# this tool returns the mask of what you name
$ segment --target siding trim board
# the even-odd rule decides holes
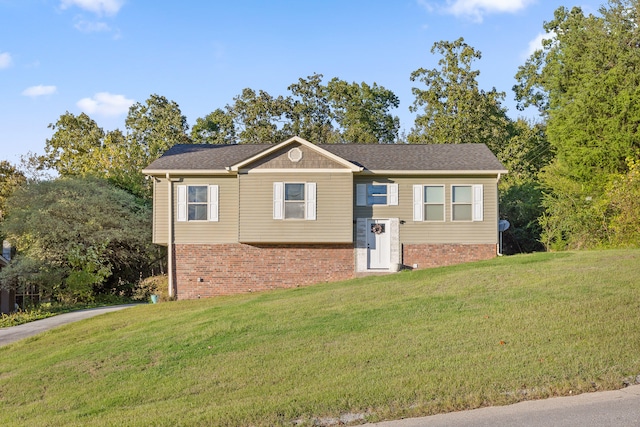
[[[300,169],[296,169],[274,168],[269,169],[265,168],[266,169],[246,169],[238,170],[239,174],[260,174],[283,173],[292,173],[290,174],[299,173],[332,173],[330,174],[339,173],[352,174],[353,172],[347,169],[322,169],[318,168]]]

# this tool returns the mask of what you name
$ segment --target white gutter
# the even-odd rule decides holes
[[[359,173],[361,175],[408,175],[431,176],[451,175],[464,176],[473,176],[478,175],[485,176],[491,176],[496,175],[499,177],[508,171],[506,170],[384,170],[364,170]]]
[[[158,175],[161,176],[167,174],[177,174],[181,176],[186,175],[236,175],[236,173],[228,169],[183,169],[185,170],[177,169],[145,169],[141,171],[147,175],[154,176]]]

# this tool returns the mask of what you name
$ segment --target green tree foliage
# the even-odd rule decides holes
[[[6,217],[0,226],[2,232],[18,249],[18,253],[11,264],[0,272],[0,281],[6,286],[23,287],[29,284],[38,286],[45,296],[67,301],[90,300],[99,292],[115,292],[124,283],[135,283],[140,277],[149,275],[153,258],[159,250],[151,245],[151,213],[148,205],[129,193],[110,184],[105,180],[73,178],[60,178],[52,181],[30,182],[18,188],[8,199]]]
[[[610,224],[612,209],[606,187],[612,176],[629,172],[627,158],[637,158],[640,147],[640,58],[640,29],[638,25],[640,6],[638,0],[609,0],[607,6],[600,8],[600,16],[585,15],[580,8],[567,9],[563,7],[556,9],[553,20],[543,25],[548,35],[542,49],[533,54],[519,70],[517,77],[518,83],[514,88],[521,107],[536,106],[547,121],[548,140],[556,156],[552,163],[540,177],[546,193],[543,201],[546,211],[542,221],[547,245],[552,248],[585,247],[612,244]]]
[[[546,134],[546,126],[542,123],[538,123],[533,121],[520,118],[512,123],[510,127],[511,135],[508,144],[500,151],[500,159],[509,171],[509,179],[513,181],[526,181],[537,180],[539,172],[553,160],[554,156],[554,152],[548,141]]]
[[[503,252],[507,254],[543,250],[544,246],[540,242],[542,230],[539,220],[544,211],[542,207],[542,190],[538,182],[538,174],[553,158],[553,153],[546,137],[544,124],[518,119],[512,126],[513,134],[508,143],[501,153],[501,160],[509,172],[499,182],[501,218],[506,219],[510,222],[511,226],[503,235]]]
[[[342,131],[341,138],[343,142],[358,143],[382,143],[387,144],[394,143],[398,136],[399,124],[399,118],[389,115],[388,110],[399,107],[399,98],[391,91],[375,83],[371,86],[365,83],[358,84],[354,82],[350,84],[334,77],[327,86],[330,101],[335,119]]]
[[[9,162],[4,160],[0,162],[0,222],[4,218],[5,214],[7,200],[15,190],[26,182],[26,178],[24,174]]]
[[[322,84],[323,75],[319,74],[314,74],[306,79],[300,78],[297,83],[291,84],[287,89],[294,95],[289,99],[292,103],[291,110],[291,124],[290,122],[288,133],[292,135],[296,135],[309,141],[330,143],[339,141],[340,135],[334,124],[334,115],[332,106],[330,100],[327,86]]]
[[[612,212],[610,226],[614,243],[619,246],[638,246],[640,243],[640,160],[636,159],[628,159],[628,172],[625,174],[618,174],[614,175],[607,188],[607,194],[609,195]]]
[[[188,126],[176,103],[158,95],[152,95],[144,104],[138,103],[132,106],[126,119],[126,135],[119,129],[106,132],[84,112],[77,116],[68,112],[62,115],[55,124],[48,125],[55,133],[46,141],[45,155],[40,158],[40,167],[54,169],[62,177],[95,177],[107,179],[118,186],[134,194],[150,199],[151,189],[141,171],[146,166],[175,144],[192,142],[187,134]]]
[[[233,122],[233,118],[222,109],[217,109],[203,118],[198,118],[193,126],[191,130],[191,138],[194,144],[233,144],[236,140],[236,136],[235,127]]]
[[[411,81],[420,81],[426,86],[425,90],[417,87],[412,88],[415,99],[409,111],[419,112],[415,120],[415,124],[407,138],[410,143],[485,143],[498,157],[510,137],[510,121],[501,103],[506,95],[502,92],[497,92],[495,88],[487,92],[479,88],[477,80],[480,72],[471,68],[473,61],[481,59],[481,53],[465,43],[462,37],[453,42],[443,41],[435,42],[430,53],[442,55],[437,68],[428,70],[421,68],[411,73]]]
[[[226,107],[233,120],[239,143],[248,143],[252,144],[263,143],[278,143],[289,137],[283,127],[288,121],[287,115],[290,110],[290,101],[281,96],[274,98],[266,92],[261,90],[256,93],[253,89],[245,88],[240,95],[236,96],[232,105]]]
[[[55,124],[49,124],[49,128],[54,131],[52,138],[46,140],[45,155],[42,160],[44,168],[53,169],[63,176],[75,175],[82,176],[96,170],[97,153],[101,148],[105,133],[94,120],[84,113],[77,116],[67,111],[58,120]]]
[[[274,97],[262,90],[257,91],[247,88],[222,110],[217,110],[205,117],[197,120],[192,136],[196,142],[205,141],[212,143],[277,143],[296,135],[317,143],[393,143],[398,139],[399,119],[391,114],[390,110],[399,106],[399,100],[393,92],[377,84],[351,83],[335,78],[327,84],[322,84],[322,74],[315,74],[288,86],[291,95]]]
[[[182,113],[177,103],[168,100],[162,96],[152,94],[144,104],[137,103],[130,107],[128,115],[125,121],[125,125],[133,144],[140,152],[141,157],[147,160],[154,160],[161,156],[164,152],[176,144],[191,143],[187,133],[188,129],[187,119]]]

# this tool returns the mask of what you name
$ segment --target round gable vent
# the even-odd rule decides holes
[[[289,150],[288,155],[289,160],[293,162],[298,162],[302,159],[303,155],[302,151],[297,147],[296,147]]]

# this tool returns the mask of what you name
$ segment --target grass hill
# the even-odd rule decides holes
[[[503,404],[558,395],[619,388],[640,374],[640,249],[522,255],[457,266],[372,277],[280,291],[203,300],[144,305],[66,326],[0,349],[0,424],[54,426],[165,425],[169,426],[324,425],[392,419]]]

